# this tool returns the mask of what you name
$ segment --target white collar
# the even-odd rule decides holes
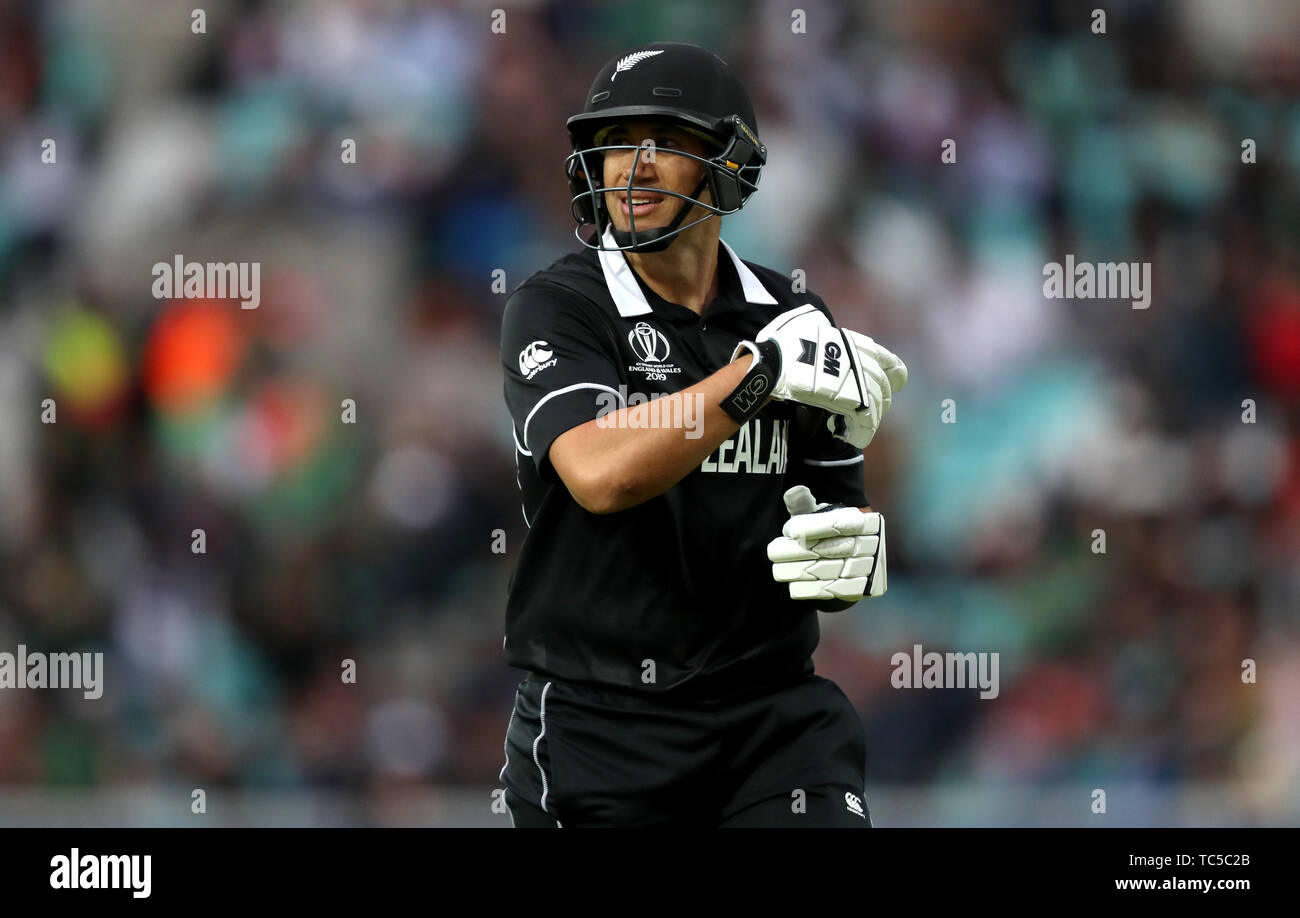
[[[652,313],[651,309],[623,252],[600,250],[598,255],[608,290],[621,316],[627,318]],[[731,259],[739,278],[746,301],[753,304],[778,305],[776,300],[757,277],[741,260],[725,241],[720,240]],[[607,228],[603,237],[607,246],[615,245],[611,229]]]

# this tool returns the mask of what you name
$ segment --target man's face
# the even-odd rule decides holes
[[[713,152],[704,140],[675,126],[647,121],[631,121],[612,126],[599,140],[600,145],[644,145],[647,140],[653,142],[653,163],[648,158],[651,149],[633,150],[612,150],[604,152],[603,181],[606,188],[626,186],[636,157],[636,169],[632,185],[662,189],[690,196],[703,177],[705,166],[698,161],[676,154],[682,152],[706,158]],[[685,203],[683,199],[648,191],[633,191],[630,196],[625,190],[604,191],[605,204],[616,229],[626,231],[631,229],[629,210],[635,215],[637,231],[642,231],[667,226]],[[708,213],[703,207],[694,206],[682,223],[688,223]],[[711,201],[707,188],[700,193],[699,200]]]

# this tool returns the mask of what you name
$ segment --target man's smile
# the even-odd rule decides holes
[[[654,213],[664,202],[666,196],[653,194],[649,192],[635,191],[631,193],[630,200],[628,192],[616,192],[621,212],[625,215],[631,214],[637,217],[643,217]]]

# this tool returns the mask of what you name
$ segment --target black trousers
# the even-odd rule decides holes
[[[533,677],[519,684],[507,732],[502,780],[513,826],[520,827],[871,827],[870,814],[865,799],[865,733],[856,710],[837,685],[821,676],[808,675],[791,684],[749,698],[728,702],[666,704],[653,698]]]

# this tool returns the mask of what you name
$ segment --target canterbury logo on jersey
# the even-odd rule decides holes
[[[558,358],[554,358],[553,353],[549,348],[549,344],[544,340],[537,340],[528,345],[519,353],[519,366],[521,375],[526,379],[530,379],[542,370],[557,363]]]
[[[701,472],[720,473],[784,474],[788,459],[788,436],[789,420],[755,417],[741,427],[733,437],[722,443],[700,466]]]
[[[862,807],[861,798],[854,794],[846,792],[844,796],[846,807],[849,811],[865,819],[866,817]]]

